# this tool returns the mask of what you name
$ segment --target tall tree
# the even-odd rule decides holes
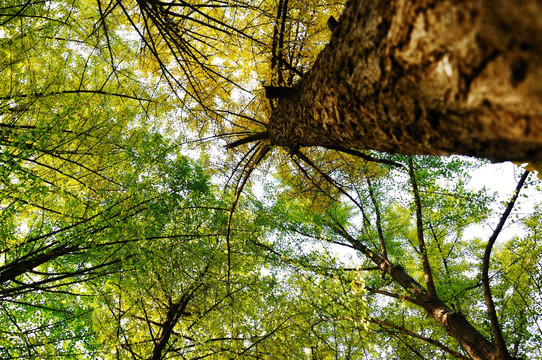
[[[276,222],[289,233],[302,239],[317,239],[343,245],[356,251],[367,260],[362,268],[373,274],[366,277],[366,290],[376,296],[388,297],[393,306],[379,305],[377,299],[373,306],[377,309],[364,320],[384,333],[394,334],[409,347],[408,353],[417,353],[423,359],[426,346],[434,346],[447,356],[456,358],[491,359],[511,359],[519,355],[516,345],[528,354],[529,342],[526,337],[514,344],[514,335],[499,324],[495,311],[506,311],[496,304],[509,296],[499,292],[498,298],[494,302],[487,275],[490,262],[491,248],[510,212],[528,174],[523,175],[493,235],[488,240],[476,239],[469,243],[462,238],[467,225],[484,220],[488,213],[486,205],[492,200],[482,193],[475,193],[465,188],[468,165],[457,159],[450,162],[440,159],[426,158],[415,161],[408,159],[404,171],[409,181],[401,181],[396,175],[391,183],[386,184],[388,175],[362,177],[360,182],[359,173],[353,177],[333,166],[333,175],[324,175],[317,170],[305,172],[312,177],[317,190],[326,193],[330,191],[318,185],[318,177],[327,176],[350,206],[331,206],[320,215],[310,203],[292,205],[289,200],[279,202],[279,216]],[[432,336],[416,332],[409,324],[414,317],[417,324],[432,329]],[[504,320],[522,327],[521,315]],[[403,202],[402,191],[409,191],[412,200],[410,204]],[[420,310],[436,321],[432,324],[426,323]],[[484,304],[488,313],[480,313],[474,304]],[[533,296],[526,291],[524,303],[529,303]],[[403,318],[396,312],[397,307],[403,310]],[[439,184],[443,178],[449,179],[446,185]],[[462,350],[449,339],[455,339]],[[388,185],[396,189],[384,190]],[[438,324],[442,329],[435,329],[434,324]],[[528,286],[529,280],[519,287]],[[511,287],[504,285],[508,292]],[[474,271],[477,275],[467,274]]]

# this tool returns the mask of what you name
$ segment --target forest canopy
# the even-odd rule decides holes
[[[535,35],[526,40],[504,32],[505,45],[458,31],[481,27],[499,17],[482,1],[434,4],[364,1],[263,0],[259,1],[150,1],[112,0],[32,1],[4,0],[0,5],[0,353],[2,359],[440,359],[542,359],[542,190],[539,178],[542,100],[534,82],[541,77],[537,57],[528,64],[528,54],[538,51],[542,32],[530,16],[517,25]],[[430,46],[432,25],[461,23],[450,46],[431,53],[409,52],[411,38],[399,41],[397,14],[404,14],[404,28],[424,33],[418,43]],[[475,38],[482,60],[460,58],[456,39]],[[510,187],[495,189],[487,174],[503,174],[503,165],[514,180]],[[511,18],[521,18],[521,11],[542,15],[537,4],[520,6]],[[382,137],[367,143],[357,134],[374,128]],[[510,60],[513,65],[504,84],[496,72]],[[425,25],[407,26],[412,15],[425,16]],[[453,138],[467,129],[480,139]],[[495,164],[488,160],[513,160],[519,165]],[[354,20],[367,30],[345,29]],[[439,12],[444,5],[454,9],[453,16]],[[460,131],[445,129],[447,121]]]

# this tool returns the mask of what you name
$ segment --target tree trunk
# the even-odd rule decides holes
[[[448,335],[454,338],[469,355],[473,360],[509,360],[512,358],[503,359],[499,356],[497,348],[477,331],[462,315],[452,310],[441,301],[439,300],[434,302],[428,302],[422,305],[425,311],[433,317],[446,331]]]
[[[432,295],[427,292],[417,290],[423,288],[404,271],[403,267],[393,267],[387,263],[383,262],[378,266],[393,278],[394,281],[415,297],[415,303],[421,307],[441,326],[446,330],[447,334],[456,340],[460,345],[469,355],[473,360],[511,360],[511,358],[503,359],[499,357],[497,348],[466,320],[465,317],[449,308],[436,294]]]
[[[353,0],[347,4],[329,43],[319,56],[313,67],[296,86],[297,92],[294,97],[281,99],[269,121],[267,130],[271,143],[295,149],[300,146],[337,146],[409,154],[461,154],[487,158],[494,161],[513,160],[542,160],[542,3],[535,0],[510,1],[500,0],[441,1],[387,0]]]
[[[390,275],[395,282],[409,293],[412,297],[408,300],[424,309],[438,324],[444,328],[448,335],[455,339],[460,345],[469,355],[473,360],[515,360],[509,357],[503,358],[498,354],[498,349],[465,319],[465,317],[449,308],[440,298],[436,293],[432,294],[425,289],[400,266],[394,266],[387,260],[374,253],[358,240],[352,237],[343,229],[338,229],[337,233],[342,235],[355,248],[376,264],[382,271]]]

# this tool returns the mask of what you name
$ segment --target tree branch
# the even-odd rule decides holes
[[[429,261],[425,244],[423,230],[423,223],[421,203],[416,179],[414,171],[414,167],[412,157],[408,157],[409,175],[410,175],[416,210],[416,219],[417,235],[421,259],[427,287],[427,293],[429,297],[436,298],[437,294]]]
[[[11,95],[7,96],[0,96],[0,100],[7,100],[19,98],[35,98],[53,96],[57,95],[74,94],[94,94],[114,96],[118,97],[131,99],[141,101],[147,101],[152,102],[153,100],[142,98],[137,97],[124,94],[107,92],[102,90],[89,90],[80,89],[76,90],[66,90],[47,93],[20,94]]]
[[[265,131],[261,132],[259,132],[242,138],[232,143],[230,143],[226,145],[226,149],[232,149],[241,145],[252,142],[260,140],[263,140],[268,138],[268,133]]]
[[[493,334],[495,339],[498,354],[500,359],[509,359],[510,357],[502,333],[501,328],[499,324],[493,299],[492,298],[488,275],[489,269],[489,265],[492,248],[495,242],[512,210],[516,201],[520,191],[524,184],[529,174],[529,171],[525,171],[517,184],[515,191],[496,228],[486,245],[482,263],[482,284],[484,296]]]
[[[437,347],[451,355],[460,359],[465,360],[469,360],[470,358],[463,355],[449,348],[443,344],[439,342],[428,337],[423,336],[409,330],[401,326],[393,324],[388,322],[373,318],[369,318],[368,321],[383,327],[391,328],[397,330],[402,333],[421,340],[426,342]]]
[[[228,294],[230,291],[230,282],[231,260],[231,254],[230,241],[231,227],[233,215],[237,204],[244,187],[250,176],[252,172],[260,162],[264,159],[267,154],[271,149],[271,145],[263,143],[265,144],[258,144],[259,146],[257,152],[251,157],[243,170],[244,176],[240,185],[238,183],[236,194],[229,212],[228,217],[226,231],[227,255],[227,282]]]
[[[332,150],[338,151],[354,156],[359,157],[367,161],[390,165],[403,168],[404,166],[401,164],[391,160],[383,159],[379,159],[364,153],[363,152],[352,149],[339,146],[325,146],[325,148]]]
[[[383,231],[381,221],[381,217],[380,210],[373,191],[371,182],[370,178],[367,177],[367,181],[369,193],[370,198],[374,206],[376,215],[376,225],[381,249],[382,257],[386,259],[388,259],[386,246],[384,239]]]
[[[400,300],[406,301],[414,304],[418,304],[420,303],[416,299],[397,294],[388,291],[377,289],[370,287],[366,287],[367,290],[373,293],[383,295]]]

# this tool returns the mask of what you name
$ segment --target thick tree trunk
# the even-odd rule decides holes
[[[410,154],[461,154],[487,158],[495,161],[510,160],[542,160],[542,3],[536,0],[510,1],[501,0],[441,1],[387,0],[355,0],[348,3],[329,43],[319,56],[313,67],[297,85],[298,90],[293,98],[281,99],[268,124],[268,135],[273,144],[295,149],[299,146],[338,146]]]

